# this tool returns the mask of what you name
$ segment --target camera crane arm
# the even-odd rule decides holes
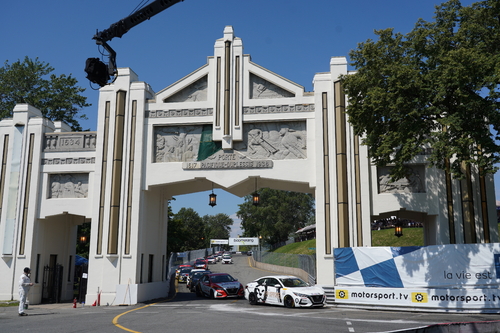
[[[111,75],[114,76],[117,74],[116,59],[116,52],[106,43],[116,37],[121,37],[135,26],[149,19],[155,15],[176,4],[184,0],[156,0],[148,5],[138,10],[132,14],[111,25],[108,29],[98,32],[94,35],[92,39],[96,40],[96,44],[103,46],[105,50],[109,53],[109,64],[107,65],[101,62],[99,58],[88,58],[86,62],[85,71],[87,74],[87,78],[92,82],[98,84],[102,87],[106,85]]]

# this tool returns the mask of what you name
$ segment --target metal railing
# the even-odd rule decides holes
[[[297,268],[301,269],[308,273],[309,277],[309,282],[315,285],[316,279],[316,259],[315,255],[295,254],[291,254],[279,253],[263,251],[253,251],[253,256],[256,261],[269,264],[288,267]]]

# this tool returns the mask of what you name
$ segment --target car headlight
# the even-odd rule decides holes
[[[293,293],[293,294],[299,297],[308,297],[308,295],[300,293],[294,292]]]

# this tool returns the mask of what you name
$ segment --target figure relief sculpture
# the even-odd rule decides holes
[[[294,97],[294,94],[276,85],[253,74],[250,74],[250,99],[266,99],[279,98]]]
[[[174,126],[172,127],[165,127],[157,128],[156,133],[155,162],[187,162],[197,160],[199,145],[201,134],[201,126],[188,126],[182,127]]]
[[[207,100],[207,96],[208,80],[206,76],[205,77],[195,82],[178,92],[169,97],[164,100],[165,103],[184,102],[190,102],[205,101]]]
[[[297,158],[306,158],[306,143],[304,138],[301,133],[289,128],[282,128],[279,133],[282,137],[281,143],[286,149],[286,155],[291,153]]]
[[[291,159],[303,159],[307,158],[307,151],[305,123],[301,122],[287,122],[285,123],[266,123],[246,124],[244,137],[247,139],[241,143],[235,144],[235,149],[253,159],[270,159],[274,160]]]
[[[49,179],[50,185],[50,191],[49,198],[86,198],[88,194],[88,174],[52,174]]]
[[[253,129],[248,132],[248,147],[252,156],[257,154],[261,156],[264,155],[268,157],[279,151],[263,138],[263,132],[259,129]],[[258,153],[262,150],[262,154]]]
[[[379,173],[379,193],[425,193],[425,188],[420,174],[425,172],[424,167],[422,166],[415,166],[410,168],[405,178],[400,179],[396,181],[392,182],[390,178],[390,167],[385,167],[379,168],[378,175]]]

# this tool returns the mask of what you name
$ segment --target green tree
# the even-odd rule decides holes
[[[167,247],[172,251],[187,251],[205,248],[207,245],[205,241],[206,237],[206,227],[198,213],[191,208],[181,208],[173,217],[169,222],[167,237]],[[170,247],[169,243],[172,242]]]
[[[347,114],[356,134],[361,136],[364,144],[368,146],[370,156],[376,165],[394,164],[391,174],[393,179],[403,178],[406,174],[405,164],[421,152],[423,147],[432,147],[428,161],[434,166],[444,169],[447,161],[451,160],[451,172],[455,178],[462,178],[462,164],[474,166],[486,173],[496,173],[495,164],[500,161],[500,147],[495,141],[500,139],[499,87],[500,79],[500,2],[496,0],[478,2],[466,7],[462,6],[458,0],[450,0],[436,7],[434,22],[427,22],[420,19],[409,34],[393,33],[393,29],[375,31],[378,41],[368,40],[358,45],[357,49],[350,52],[350,59],[357,72],[341,78],[348,100]]]
[[[232,224],[233,224],[233,220],[226,214],[220,213],[216,215],[205,215],[202,219],[205,226],[206,234],[206,247],[209,247],[209,239],[225,239],[229,238]]]
[[[4,67],[0,68],[0,119],[11,117],[15,104],[25,103],[29,104],[39,109],[46,118],[55,121],[63,121],[70,125],[74,131],[81,131],[82,129],[78,121],[87,119],[86,114],[78,114],[82,108],[90,106],[86,101],[86,97],[79,95],[86,89],[76,86],[77,80],[71,76],[50,74],[54,69],[49,64],[39,61],[38,58],[32,59],[25,57],[24,62],[19,60],[11,64],[6,60]]]
[[[314,200],[312,195],[302,193],[269,189],[262,189],[258,191],[261,203],[257,206],[252,205],[252,195],[245,196],[243,204],[239,204],[239,209],[237,215],[242,221],[241,225],[244,232],[243,236],[250,237],[255,237],[262,236],[262,239],[266,244],[271,245],[287,241],[290,235],[297,230],[309,224],[313,218],[314,214]]]

